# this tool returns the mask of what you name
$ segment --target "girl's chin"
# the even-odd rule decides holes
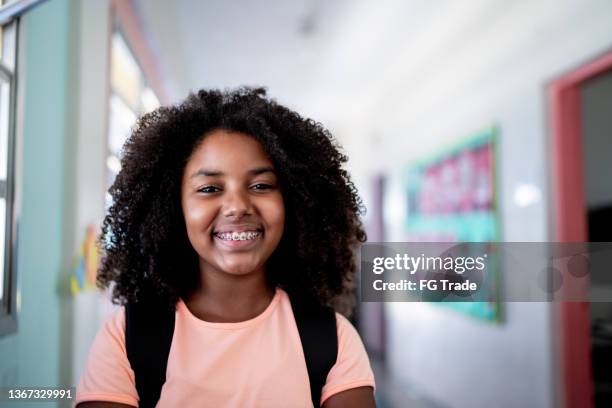
[[[255,273],[256,271],[253,269],[235,268],[231,268],[233,269],[225,269],[222,271],[228,274],[231,275],[241,276]]]
[[[250,264],[236,264],[224,265],[219,268],[222,272],[232,275],[240,276],[245,275],[258,273],[258,272],[262,271],[262,268],[258,268],[257,264],[248,263]]]

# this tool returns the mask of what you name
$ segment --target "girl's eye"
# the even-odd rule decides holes
[[[268,184],[262,183],[258,183],[254,185],[251,188],[255,190],[268,190],[273,188],[273,186]]]
[[[218,187],[214,186],[206,186],[197,190],[198,192],[205,193],[214,193],[220,191],[220,190]]]

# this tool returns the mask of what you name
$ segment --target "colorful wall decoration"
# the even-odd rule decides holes
[[[407,167],[406,174],[407,212],[405,226],[405,240],[415,242],[477,242],[500,241],[501,235],[496,188],[496,147],[497,131],[495,127],[488,127],[457,144],[427,159]],[[496,274],[487,302],[455,302],[442,304],[481,319],[496,321],[500,321],[500,309],[499,294],[500,286],[499,266],[492,273]]]
[[[100,260],[99,250],[96,244],[97,235],[95,226],[91,225],[87,229],[85,237],[74,262],[73,271],[70,277],[70,289],[72,294],[75,295],[85,290],[95,289],[95,283]]]

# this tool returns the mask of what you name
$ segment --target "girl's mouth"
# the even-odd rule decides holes
[[[262,232],[261,230],[252,230],[248,231],[244,231],[236,232],[238,231],[220,232],[214,233],[214,236],[219,239],[225,241],[246,241],[255,240],[261,236]]]
[[[217,232],[213,233],[214,240],[220,244],[224,248],[231,250],[248,250],[255,246],[259,241],[263,234],[263,230],[258,229],[256,230],[233,231]]]

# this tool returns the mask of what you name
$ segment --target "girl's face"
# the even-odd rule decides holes
[[[191,154],[184,171],[182,182],[181,201],[188,237],[200,260],[200,269],[205,272],[221,272],[236,275],[243,275],[255,271],[263,271],[264,264],[277,246],[283,233],[285,213],[283,200],[273,165],[259,142],[246,134],[223,130],[215,130],[207,134]]]

